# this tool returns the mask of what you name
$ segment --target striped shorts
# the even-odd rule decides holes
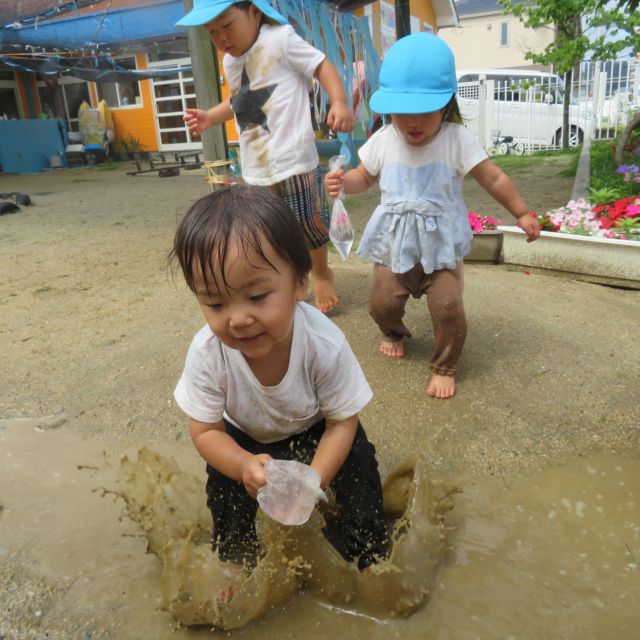
[[[328,231],[329,227],[329,211],[327,199],[319,166],[316,169],[305,174],[295,175],[271,186],[275,192],[287,203],[294,213],[300,225],[309,249],[318,249],[329,241]]]

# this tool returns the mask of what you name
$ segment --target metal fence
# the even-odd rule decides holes
[[[464,71],[459,74],[458,100],[465,124],[477,134],[486,149],[491,153],[519,153],[560,148],[562,139],[564,82],[557,74],[533,71],[502,69],[492,69],[481,71]],[[581,144],[585,139],[613,139],[625,125],[631,113],[640,109],[639,65],[633,59],[608,62],[583,62],[574,77],[569,108],[569,141],[571,145]]]

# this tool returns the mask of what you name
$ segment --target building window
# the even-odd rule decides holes
[[[141,96],[139,82],[135,80],[124,80],[117,82],[100,82],[96,83],[98,96],[99,101],[104,99],[110,108],[117,108],[141,105]],[[135,57],[129,57],[115,58],[114,61],[118,66],[128,69],[135,70],[136,66]]]
[[[149,62],[152,63],[167,61],[173,61],[177,59],[181,59],[190,58],[190,53],[186,34],[184,38],[175,40],[168,43],[161,43],[157,44],[147,52]]]
[[[14,88],[0,86],[0,119],[20,119],[17,94]]]
[[[56,118],[64,118],[68,124],[69,131],[78,131],[78,110],[83,101],[91,103],[89,92],[88,83],[84,81],[61,73],[58,79],[43,79],[37,83],[41,106],[44,117]]]
[[[509,44],[508,22],[502,22],[500,25],[500,47],[507,47]]]

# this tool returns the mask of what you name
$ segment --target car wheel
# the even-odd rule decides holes
[[[569,141],[569,147],[575,147],[583,143],[584,136],[582,130],[576,127],[572,127],[570,132]]]
[[[584,135],[582,130],[578,127],[572,126],[570,131],[569,138],[569,147],[575,147],[583,143]],[[553,145],[560,147],[562,144],[562,129],[558,129],[555,135]]]

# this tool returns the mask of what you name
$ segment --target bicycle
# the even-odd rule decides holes
[[[513,143],[513,136],[501,136],[499,131],[498,132],[493,143],[487,152],[489,156],[513,154],[519,156],[523,155],[525,151],[525,147],[523,143],[519,142]]]

